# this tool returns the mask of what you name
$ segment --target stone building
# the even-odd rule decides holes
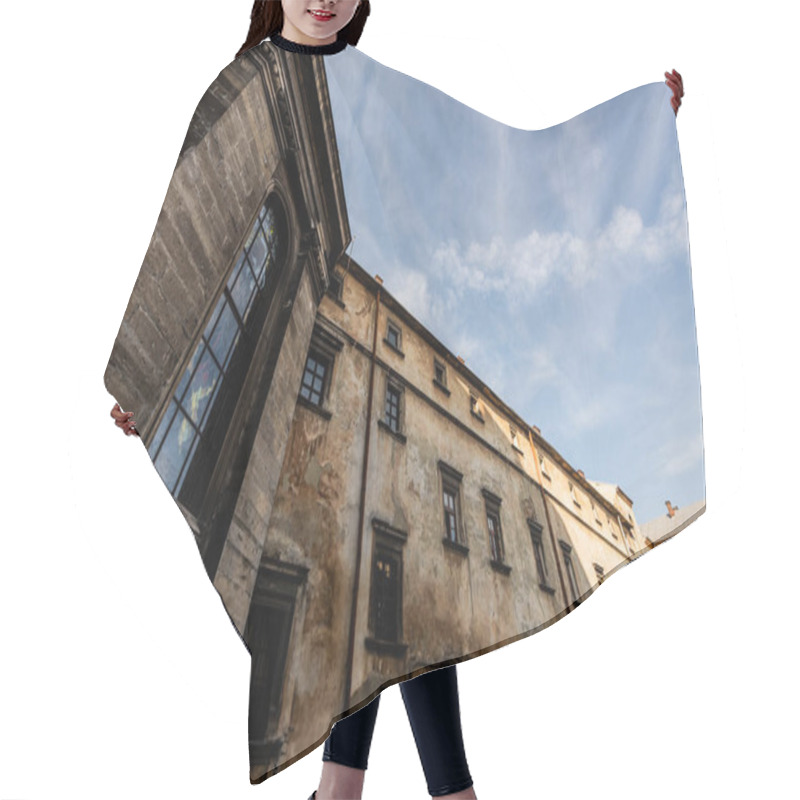
[[[383,287],[380,277],[370,277],[355,260],[342,258],[317,313],[262,556],[258,587],[279,636],[271,636],[264,674],[271,696],[262,722],[276,743],[290,726],[297,733],[315,722],[292,715],[292,700],[305,696],[336,698],[349,706],[367,699],[395,677],[411,677],[429,664],[447,665],[491,650],[546,627],[580,603],[609,574],[645,549],[628,496],[616,485],[589,481],[563,458],[536,428],[518,416]],[[251,622],[264,612],[252,607]]]
[[[206,569],[240,635],[244,633],[272,502],[316,311],[334,265],[350,238],[332,118],[321,59],[288,59],[283,51],[256,47],[226,67],[208,89],[196,108],[105,372],[104,383],[124,408],[135,411],[138,429],[161,476],[193,530]]]
[[[359,264],[344,254],[351,239],[323,59],[294,59],[273,48],[256,47],[222,71],[197,107],[105,374],[105,385],[125,408],[134,410],[144,445],[195,534],[203,563],[252,659],[249,731],[252,782],[262,780],[321,744],[320,732],[344,710],[359,708],[390,683],[497,648],[542,629],[579,604],[602,580],[645,548],[628,497],[617,485],[589,481],[532,425],[512,410]]]

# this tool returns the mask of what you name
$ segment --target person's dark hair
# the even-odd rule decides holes
[[[236,58],[246,51],[262,42],[265,38],[270,37],[282,30],[284,21],[281,0],[255,0],[251,13],[250,27],[245,42],[236,54]],[[356,45],[360,37],[370,10],[369,0],[361,0],[351,21],[339,31],[337,39],[345,39],[352,46]]]

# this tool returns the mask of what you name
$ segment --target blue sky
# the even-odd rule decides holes
[[[681,507],[705,497],[700,392],[685,203],[674,117],[663,82],[639,87],[554,127],[529,132],[499,123],[425,83],[384,66],[351,47],[325,59],[353,242],[349,253],[371,274],[380,273],[388,290],[527,422],[539,426],[544,437],[590,479],[619,484],[632,499],[639,523],[665,513],[665,499]]]

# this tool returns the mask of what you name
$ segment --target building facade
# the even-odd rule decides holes
[[[387,292],[378,276],[372,278],[355,260],[341,259],[316,316],[264,547],[259,583],[273,610],[285,596],[276,634],[263,639],[281,646],[262,658],[275,664],[263,690],[271,697],[259,707],[272,710],[250,730],[254,754],[262,731],[270,732],[260,741],[285,747],[287,729],[302,740],[304,724],[312,736],[316,719],[293,716],[293,700],[303,696],[332,699],[331,711],[367,701],[388,682],[484,653],[544,628],[575,607],[614,570],[645,550],[628,496],[617,485],[592,482],[568,463],[535,427],[525,422]],[[285,575],[291,569],[296,577],[289,586]],[[263,616],[253,607],[250,622]]]
[[[223,71],[198,105],[107,368],[105,385],[124,407],[135,411],[139,432],[160,475],[193,530],[205,567],[252,659],[249,723],[251,781],[259,782],[321,744],[320,733],[345,710],[363,706],[390,683],[493,650],[550,625],[579,604],[605,577],[645,549],[629,499],[617,485],[587,481],[535,427],[513,411],[359,264],[344,254],[351,239],[323,59],[294,58],[274,48],[255,47]]]

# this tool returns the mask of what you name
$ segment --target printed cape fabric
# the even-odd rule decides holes
[[[670,91],[662,82],[641,86],[546,130],[522,130],[494,120],[429,85],[384,66],[350,45],[334,53],[294,52],[267,38],[224,68],[196,107],[104,375],[105,387],[134,418],[156,472],[188,522],[210,581],[251,657],[248,739],[251,783],[260,783],[321,745],[336,721],[360,709],[386,688],[427,671],[471,659],[542,630],[576,608],[612,573],[683,529],[705,511],[704,461],[698,361],[684,189]],[[520,103],[536,90],[520,80]]]

